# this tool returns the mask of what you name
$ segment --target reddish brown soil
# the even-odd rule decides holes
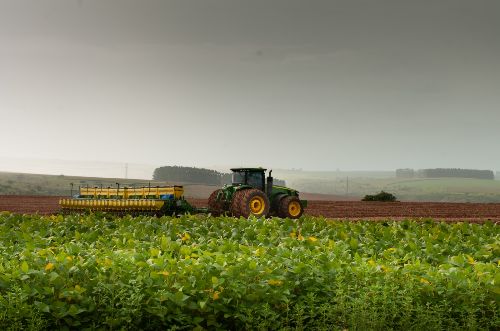
[[[300,198],[306,200],[311,200],[330,201],[358,201],[361,199],[358,197],[349,197],[341,195],[324,194],[314,193],[300,192]]]
[[[375,220],[384,219],[425,218],[444,219],[449,221],[462,220],[477,221],[492,220],[496,222],[500,222],[500,203],[445,203],[423,202],[372,202],[350,201],[332,201],[310,200],[306,209],[306,214],[331,218],[360,220],[358,219],[368,219]],[[59,210],[58,202],[61,197],[53,196],[24,196],[0,195],[0,211],[10,211],[18,213],[29,213],[50,214],[55,213]],[[207,207],[207,199],[187,199],[190,203],[197,207]]]
[[[0,195],[0,211],[9,211],[19,213],[32,214],[36,213],[43,214],[51,214],[57,212],[59,208],[59,199],[62,197],[54,196],[30,196],[8,195]]]
[[[352,201],[309,201],[306,213],[313,216],[322,216],[330,218],[347,219],[403,219],[410,217],[415,218],[424,218],[443,219],[453,221],[463,220],[476,221],[481,221],[492,220],[496,222],[500,221],[500,203],[452,203],[430,202],[374,202]]]

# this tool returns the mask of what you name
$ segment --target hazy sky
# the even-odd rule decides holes
[[[220,165],[259,165],[285,168],[374,170],[399,168],[450,167],[500,169],[500,0],[347,0],[343,1],[295,0],[0,0],[0,157],[111,161],[149,164],[203,166]]]

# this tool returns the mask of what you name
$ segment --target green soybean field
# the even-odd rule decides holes
[[[500,230],[495,223],[474,224],[465,222],[444,223],[431,220],[379,221],[334,221],[317,217],[303,217],[299,220],[214,217],[203,215],[187,215],[179,217],[118,217],[106,215],[57,215],[51,216],[21,215],[5,212],[0,214],[0,330],[85,329],[89,330],[142,329],[202,330],[206,329],[257,330],[279,329],[288,330],[401,330],[500,329]]]

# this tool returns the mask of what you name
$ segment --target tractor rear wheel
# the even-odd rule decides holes
[[[237,195],[236,194],[233,200],[233,204],[238,215],[237,217],[242,216],[246,218],[250,216],[261,217],[266,217],[269,213],[270,207],[270,203],[268,198],[264,192],[260,190],[256,189],[246,189],[235,193],[241,193]]]
[[[224,202],[221,200],[217,200],[218,193],[222,191],[223,190],[219,189],[211,193],[211,194],[208,199],[208,209],[210,213],[214,216],[220,216],[224,211]]]
[[[298,197],[292,196],[286,196],[279,201],[278,208],[278,216],[282,218],[286,218],[297,219],[301,217],[304,211],[301,203]]]
[[[233,217],[237,217],[238,219],[241,215],[240,208],[241,201],[244,195],[244,191],[246,190],[239,190],[235,192],[234,192],[230,207],[230,211]]]

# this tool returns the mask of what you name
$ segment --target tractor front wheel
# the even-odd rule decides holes
[[[304,211],[301,203],[298,197],[292,196],[286,196],[279,201],[278,212],[278,216],[282,218],[287,218],[296,219],[300,218]]]
[[[265,193],[257,189],[243,189],[245,190],[237,191],[234,195],[231,209],[233,216],[238,217],[242,216],[246,218],[250,216],[261,217],[265,217],[269,214],[270,204],[269,200]]]

